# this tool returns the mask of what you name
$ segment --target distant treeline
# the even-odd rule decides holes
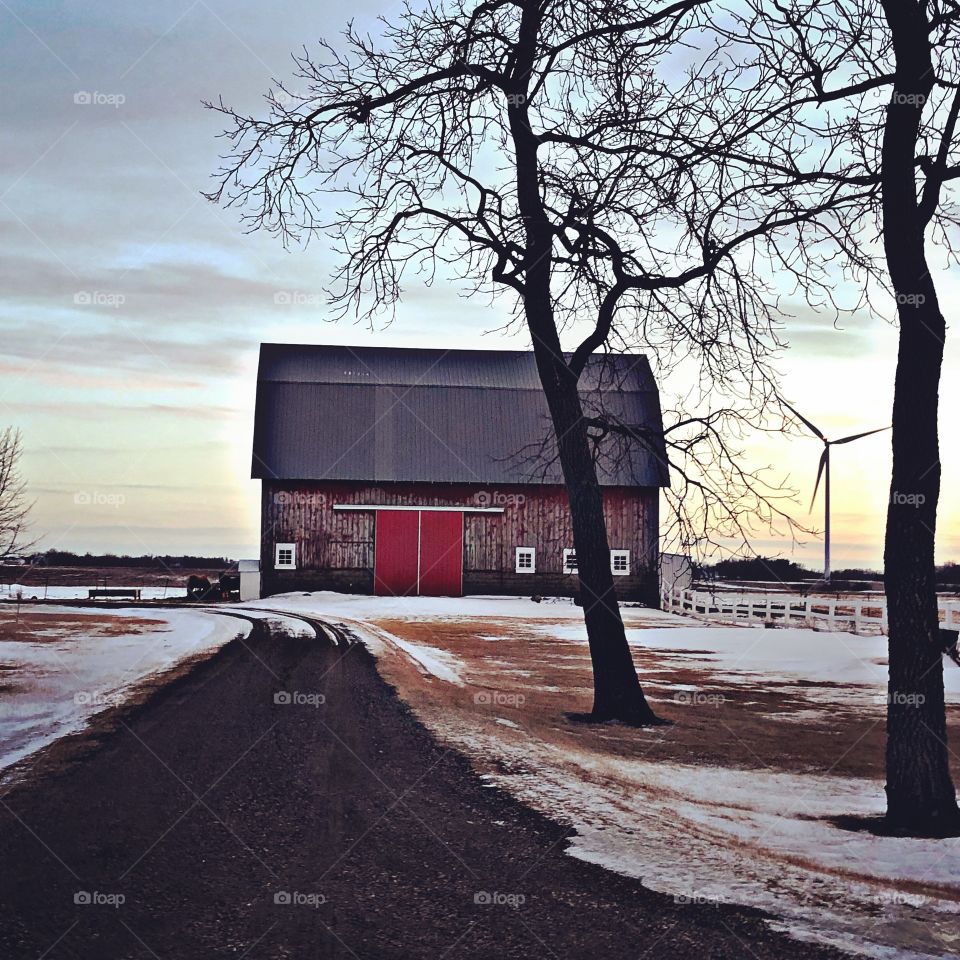
[[[723,560],[711,565],[705,565],[698,568],[698,576],[725,580],[778,581],[788,582],[817,579],[821,572],[782,558],[755,557]],[[831,571],[832,581],[884,581],[883,572],[859,568],[847,568]],[[960,563],[947,563],[936,568],[938,586],[960,586]]]
[[[234,566],[236,561],[223,557],[208,557],[188,555],[145,555],[137,556],[106,554],[78,554],[73,552],[50,549],[44,552],[33,554],[25,558],[27,562],[36,565],[64,567],[85,567],[98,568],[129,567],[167,569],[219,569]]]

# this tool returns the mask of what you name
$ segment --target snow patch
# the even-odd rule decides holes
[[[320,616],[340,616],[365,620],[404,619],[410,620],[459,621],[466,618],[513,619],[566,619],[582,623],[583,611],[568,598],[548,598],[538,603],[523,597],[488,596],[444,597],[386,597],[344,594],[327,591],[278,594],[262,600],[245,602],[239,606],[250,610],[264,606]],[[690,624],[687,619],[655,609],[623,607],[624,617],[640,616],[664,626]]]
[[[381,635],[385,637],[388,641],[403,651],[425,671],[429,674],[439,679],[462,686],[465,682],[461,672],[465,667],[462,661],[445,651],[430,646],[419,644],[404,640],[384,631],[380,631]]]
[[[235,637],[249,633],[249,623],[199,610],[146,609],[109,609],[109,617],[160,620],[163,626],[135,633],[106,636],[67,635],[62,641],[0,641],[0,665],[5,687],[0,704],[0,770],[4,770],[62,736],[83,730],[90,718],[108,708],[125,702],[138,684],[147,678],[162,673],[190,656],[214,651]],[[46,606],[31,609],[31,614],[101,617],[101,611]]]
[[[806,682],[836,685],[844,690],[831,689],[828,696],[831,701],[840,696],[884,706],[887,680],[887,638],[882,636],[860,636],[842,632],[828,632],[799,628],[769,630],[758,627],[675,626],[668,628],[631,629],[628,625],[627,638],[632,647],[660,651],[683,658],[685,665],[708,672],[714,682],[756,685],[759,676],[764,684]],[[582,624],[568,625],[542,625],[537,628],[544,634],[562,641],[586,644],[586,632]],[[960,667],[945,658],[944,679],[948,702],[960,702]],[[817,696],[816,691],[807,690],[806,695]]]

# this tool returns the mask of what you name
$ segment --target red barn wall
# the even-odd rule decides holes
[[[574,595],[578,577],[563,573],[563,549],[573,547],[567,495],[563,486],[504,485],[494,488],[479,485],[404,483],[365,485],[346,482],[303,483],[264,480],[262,486],[262,547],[261,564],[264,595],[296,589],[330,589],[364,593],[373,592],[375,511],[334,511],[335,504],[503,507],[503,513],[464,513],[463,593]],[[631,574],[614,578],[621,598],[657,604],[658,513],[659,491],[655,488],[613,487],[602,490],[610,548],[631,550]],[[286,542],[297,544],[297,570],[274,570],[274,544]],[[515,573],[515,547],[536,548],[536,573]]]

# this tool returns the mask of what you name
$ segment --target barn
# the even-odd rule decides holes
[[[574,595],[578,586],[567,496],[555,452],[553,433],[532,352],[262,344],[260,354],[253,443],[252,477],[262,482],[261,570],[263,595],[296,590],[328,590],[396,596],[485,594]],[[607,440],[598,447],[597,461],[611,552],[611,565],[620,598],[657,605],[658,516],[659,490],[668,481],[661,447]],[[649,365],[642,355],[606,354],[591,361],[581,379],[584,409],[639,426],[658,438],[662,430],[659,396]]]

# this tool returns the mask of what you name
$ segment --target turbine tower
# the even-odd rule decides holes
[[[830,450],[832,446],[847,443],[890,429],[889,427],[879,428],[831,441],[811,422],[790,405],[783,401],[784,405],[819,439],[823,442],[824,448],[820,458],[816,481],[810,507],[811,512],[822,477],[825,482],[824,507],[825,511],[824,532],[824,564],[823,581],[830,582],[830,537],[831,533],[830,520]]]

